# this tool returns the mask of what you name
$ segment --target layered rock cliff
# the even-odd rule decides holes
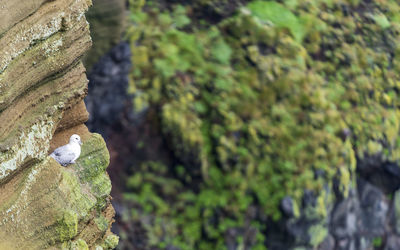
[[[84,67],[80,60],[83,54],[91,45],[89,27],[84,15],[91,4],[91,0],[48,0],[16,1],[0,0],[0,229],[0,249],[47,249],[51,248],[76,249],[100,248],[111,249],[116,246],[119,238],[110,232],[110,227],[113,220],[114,212],[110,202],[111,183],[105,170],[109,163],[109,155],[104,141],[100,135],[90,133],[83,123],[89,118],[83,100],[87,92],[87,81]],[[47,155],[55,148],[67,143],[72,133],[79,134],[83,140],[82,153],[76,164],[63,167]]]

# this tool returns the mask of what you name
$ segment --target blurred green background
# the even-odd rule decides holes
[[[121,238],[120,249],[268,249],[324,249],[326,239],[332,237],[334,249],[339,249],[339,236],[335,235],[334,213],[339,203],[350,199],[363,200],[358,184],[365,180],[383,193],[388,206],[395,206],[393,198],[399,186],[396,169],[387,178],[370,178],[380,174],[385,163],[397,169],[400,156],[399,119],[399,69],[400,7],[396,1],[388,0],[307,0],[255,1],[237,0],[198,0],[190,1],[168,0],[131,0],[128,5],[112,5],[120,15],[107,14],[111,29],[104,31],[106,24],[100,24],[104,37],[94,32],[94,45],[98,55],[111,48],[121,35],[129,43],[131,64],[126,94],[130,101],[128,111],[134,117],[113,127],[109,147],[114,160],[109,170],[113,181],[118,216],[117,229]],[[382,248],[392,231],[386,228],[383,232],[351,237],[365,238],[366,245],[357,249]],[[99,56],[91,54],[86,61],[90,69]],[[366,165],[377,172],[363,172]],[[367,220],[361,210],[358,220]],[[130,151],[119,148],[130,143]],[[370,230],[362,225],[358,230]]]

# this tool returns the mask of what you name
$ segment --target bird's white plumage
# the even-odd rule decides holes
[[[81,141],[79,135],[73,134],[70,138],[70,139],[69,143],[65,145],[58,148],[52,153],[49,155],[53,158],[59,163],[64,166],[75,163],[75,161],[79,158],[81,151]]]

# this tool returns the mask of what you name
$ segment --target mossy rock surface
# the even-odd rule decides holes
[[[308,232],[311,236],[305,246],[314,248],[325,238],[327,227],[327,218],[337,197],[347,197],[349,191],[354,185],[356,166],[371,156],[379,156],[385,161],[399,164],[400,152],[398,95],[400,86],[399,70],[400,6],[396,1],[204,1],[196,1],[190,5],[180,1],[133,1],[131,19],[133,24],[128,34],[131,40],[133,67],[130,88],[136,110],[154,109],[161,124],[160,128],[178,163],[171,166],[158,162],[145,162],[127,183],[132,188],[125,198],[142,208],[134,213],[134,218],[151,217],[151,222],[143,222],[148,227],[150,244],[162,248],[171,245],[184,249],[199,249],[224,248],[231,240],[239,247],[246,245],[261,250],[268,243],[266,221],[283,219],[280,204],[285,195],[292,197],[295,214],[317,222]],[[314,198],[311,206],[303,204],[306,194]],[[217,19],[206,18],[208,13],[219,13]],[[243,239],[243,232],[251,232]]]
[[[36,164],[32,169],[28,168],[14,177],[12,181],[3,186],[2,194],[6,202],[0,209],[1,225],[4,231],[10,233],[16,233],[12,238],[13,249],[45,249],[55,245],[69,249],[77,249],[86,241],[92,246],[94,242],[98,244],[108,239],[106,245],[117,242],[109,231],[113,214],[109,212],[111,206],[108,198],[111,188],[110,181],[104,170],[108,163],[109,156],[103,140],[100,135],[94,134],[84,141],[81,156],[75,165],[63,167],[49,157],[43,162]],[[105,159],[103,165],[98,164],[99,172],[90,179],[82,179],[84,171],[94,166],[91,157],[98,159]],[[14,186],[21,187],[15,192],[15,197],[8,197],[9,189]],[[7,236],[0,235],[0,243],[5,240]],[[72,240],[80,237],[82,241],[72,242]],[[35,230],[40,231],[40,234],[35,234]],[[46,235],[45,240],[42,236]]]

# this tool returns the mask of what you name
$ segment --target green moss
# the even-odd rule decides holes
[[[91,185],[93,193],[98,197],[104,198],[108,196],[110,194],[112,186],[109,178],[108,175],[104,174],[102,174],[95,179],[94,178],[92,183],[91,181]]]
[[[108,235],[104,243],[106,249],[115,249],[117,246],[119,241],[119,237],[115,235]]]
[[[89,250],[89,248],[87,244],[84,240],[80,239],[73,241],[65,242],[62,244],[61,249],[66,250]]]
[[[87,243],[83,240],[81,239],[79,239],[75,241],[71,244],[71,250],[89,250]]]
[[[310,243],[313,247],[317,247],[320,244],[320,242],[321,244],[328,234],[328,231],[326,227],[322,225],[318,224],[313,226],[309,228],[309,233],[310,239],[311,237]]]
[[[83,143],[81,155],[76,164],[76,168],[79,178],[82,183],[86,183],[90,186],[93,193],[98,198],[102,199],[109,195],[111,188],[111,183],[109,178],[105,171],[109,163],[109,154],[107,150],[106,145],[101,135],[97,134],[93,134],[88,140]]]
[[[97,200],[89,194],[84,193],[81,185],[77,176],[66,169],[62,169],[62,180],[60,186],[68,196],[70,201],[69,205],[75,212],[79,214],[79,217],[84,217],[88,216],[91,210],[95,205]]]
[[[81,156],[78,161],[79,165],[79,175],[82,182],[88,182],[100,175],[104,173],[109,163],[109,154],[106,149],[106,145],[101,135],[93,133],[90,138],[83,143],[82,148]]]
[[[294,37],[298,42],[302,42],[303,38],[305,34],[305,27],[295,15],[287,8],[283,5],[279,3],[272,1],[251,1],[247,6],[255,17],[259,18],[262,22],[272,22],[273,25],[280,27],[289,29]]]
[[[111,190],[111,185],[110,180],[105,170],[109,162],[109,156],[104,141],[100,135],[96,134],[92,134],[87,140],[83,141],[82,152],[80,157],[75,165],[71,168],[62,168],[62,180],[60,184],[60,187],[69,198],[69,209],[77,216],[77,220],[86,223],[90,218],[91,220],[94,213],[97,217],[93,219],[99,230],[105,233],[111,224],[101,213],[106,206],[108,197]]]
[[[72,211],[65,211],[61,219],[58,220],[58,224],[56,230],[58,233],[60,241],[63,242],[73,238],[77,233],[78,227],[78,217],[76,213]]]
[[[382,237],[377,237],[373,239],[373,245],[375,248],[379,248],[382,247],[382,242],[383,244]]]
[[[105,217],[101,215],[98,217],[94,219],[96,220],[94,220],[96,224],[100,231],[105,232],[108,228],[108,224],[109,224]]]
[[[351,178],[350,173],[348,169],[340,169],[339,171],[340,179],[339,184],[339,188],[342,193],[345,196],[343,197],[347,197],[349,192],[349,188],[351,187],[350,178]]]
[[[325,221],[334,201],[333,184],[337,179],[341,195],[346,197],[354,182],[357,163],[372,155],[380,155],[387,161],[398,163],[400,159],[399,121],[400,117],[398,95],[400,88],[398,54],[398,42],[400,38],[399,5],[392,1],[385,1],[379,5],[371,4],[366,12],[360,12],[362,1],[247,1],[241,6],[235,1],[195,1],[190,6],[168,1],[168,10],[156,1],[148,0],[143,10],[132,8],[132,27],[127,34],[131,39],[134,69],[131,76],[130,90],[138,109],[145,107],[156,110],[157,121],[161,121],[161,132],[179,163],[168,165],[145,161],[129,181],[131,191],[124,197],[141,208],[132,215],[140,220],[140,213],[156,217],[155,222],[147,223],[149,233],[155,241],[151,245],[172,244],[183,249],[191,249],[203,246],[223,246],[228,228],[245,228],[245,221],[251,221],[255,230],[261,234],[265,230],[259,221],[247,218],[246,213],[254,207],[261,213],[276,220],[281,218],[279,207],[282,198],[289,194],[294,200],[294,204],[301,204],[305,189],[316,195],[316,207],[294,206],[296,215],[314,219],[318,226],[310,229],[311,239],[310,245],[316,246],[326,235]],[[205,13],[218,13],[215,19],[209,20]],[[263,239],[256,238],[254,245],[263,244]]]

